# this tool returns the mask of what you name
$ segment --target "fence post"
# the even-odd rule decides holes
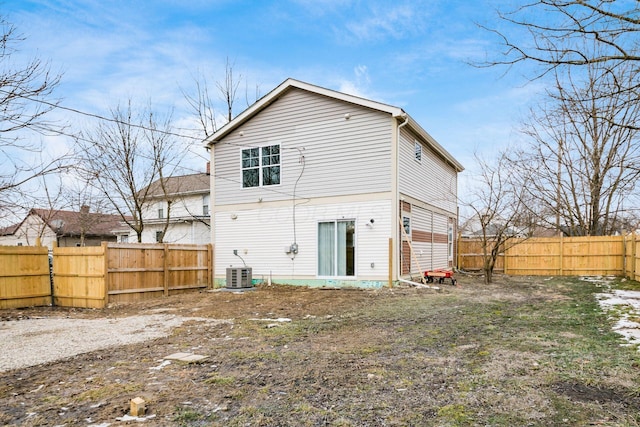
[[[632,234],[632,246],[631,250],[632,254],[631,265],[632,263],[631,271],[631,275],[630,279],[632,280],[636,280],[636,237],[635,230]]]
[[[168,296],[169,292],[169,260],[168,262],[169,255],[169,251],[168,244],[164,242],[163,247],[164,245],[164,249],[163,270],[164,270],[163,277],[164,297]]]
[[[564,275],[563,266],[564,255],[563,240],[563,234],[560,234],[559,249],[559,268],[560,274],[558,275],[562,276]]]
[[[103,307],[106,307],[109,303],[109,265],[108,258],[109,260],[108,253],[108,242],[104,241],[101,245],[102,247],[102,251],[104,267],[103,282],[104,292],[104,296]]]
[[[207,246],[207,288],[212,290],[213,286],[214,277],[213,270],[213,246],[210,242]]]
[[[623,276],[624,278],[628,278],[627,273],[627,255],[626,240],[627,236],[623,231],[622,238],[622,254],[623,258],[622,262]]]
[[[507,253],[509,249],[509,244],[508,246],[507,241],[506,241],[502,244],[503,246],[502,250],[503,258],[503,273],[504,275],[508,275],[508,265],[507,258],[508,260],[508,255]]]
[[[51,253],[52,259],[48,259],[49,264],[50,276],[50,284],[51,302],[51,306],[54,307],[56,306],[55,295],[55,277],[53,269],[55,258],[55,251],[58,246],[57,241],[52,241],[52,249]]]
[[[389,288],[393,288],[393,257],[394,259],[393,252],[393,239],[389,237],[388,242],[388,284]]]

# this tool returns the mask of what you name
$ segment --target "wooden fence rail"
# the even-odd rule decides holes
[[[211,245],[137,244],[104,243],[97,247],[56,247],[53,251],[53,287],[49,267],[49,255],[47,247],[0,246],[0,309],[50,305],[85,308],[101,308],[110,303],[131,302],[211,287],[213,280],[213,253]]]
[[[634,234],[625,236],[569,237],[514,239],[506,244],[500,253],[495,269],[509,275],[554,275],[567,276],[590,275],[606,275],[625,276],[638,280],[640,273],[640,253],[637,249],[640,239]],[[458,268],[472,270],[482,270],[482,241],[475,239],[458,239]]]
[[[186,291],[211,287],[213,272],[212,245],[135,244],[104,243],[99,247],[63,248],[53,248],[54,304],[62,306],[101,308],[110,303],[132,302],[176,294]]]
[[[0,246],[0,309],[51,305],[51,288],[48,251],[46,247]]]

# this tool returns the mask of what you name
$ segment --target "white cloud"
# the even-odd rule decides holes
[[[345,23],[345,30],[359,41],[378,40],[390,37],[397,40],[409,36],[420,34],[424,28],[423,23],[427,9],[420,4],[410,3],[399,5],[391,5],[386,3],[379,5],[373,4],[371,9],[361,14],[362,18]]]
[[[370,89],[371,81],[368,68],[366,65],[359,65],[353,68],[353,78],[349,79],[342,78],[338,79],[338,91],[363,98],[372,99],[376,97],[372,94]],[[379,101],[381,99],[375,99]]]

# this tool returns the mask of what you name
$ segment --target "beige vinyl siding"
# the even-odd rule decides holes
[[[243,266],[242,260],[233,254],[234,248],[252,270],[255,278],[267,277],[293,279],[315,279],[317,274],[317,230],[319,221],[331,221],[339,219],[355,220],[356,230],[356,279],[386,281],[388,277],[388,233],[391,215],[391,201],[383,199],[363,202],[349,202],[345,197],[329,200],[324,204],[313,202],[298,206],[296,210],[296,234],[299,252],[293,261],[284,248],[294,243],[292,206],[265,204],[261,209],[231,209],[216,213],[215,221],[216,228],[225,232],[216,234],[216,276],[223,279],[227,267],[231,266],[238,267]],[[371,219],[375,219],[373,227],[365,225]]]
[[[391,191],[391,156],[392,122],[390,115],[294,88],[285,94],[215,145],[215,204],[219,206],[242,203],[277,201],[291,198],[296,180],[300,177],[296,192],[299,197],[323,197]],[[242,148],[281,144],[281,185],[242,189],[240,159]],[[301,155],[304,156],[304,172],[300,175],[302,171]],[[350,119],[344,119],[348,112]]]
[[[448,250],[446,241],[443,242],[447,235],[447,229],[448,219],[445,215],[413,205],[411,210],[412,226],[412,246],[420,268],[423,270],[431,270],[441,268],[446,268],[448,264],[447,250]],[[415,260],[412,259],[412,272],[418,271],[418,267]]]
[[[417,138],[403,128],[401,132],[400,153],[399,189],[401,193],[450,212],[455,213],[457,208],[457,175],[453,167],[449,165],[422,141],[422,162],[415,161],[414,143]]]

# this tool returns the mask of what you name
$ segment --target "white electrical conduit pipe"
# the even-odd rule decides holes
[[[425,285],[426,284],[411,281],[400,278],[399,277],[398,281],[404,283],[410,284],[414,286],[427,288],[436,290],[440,290],[440,287]]]

